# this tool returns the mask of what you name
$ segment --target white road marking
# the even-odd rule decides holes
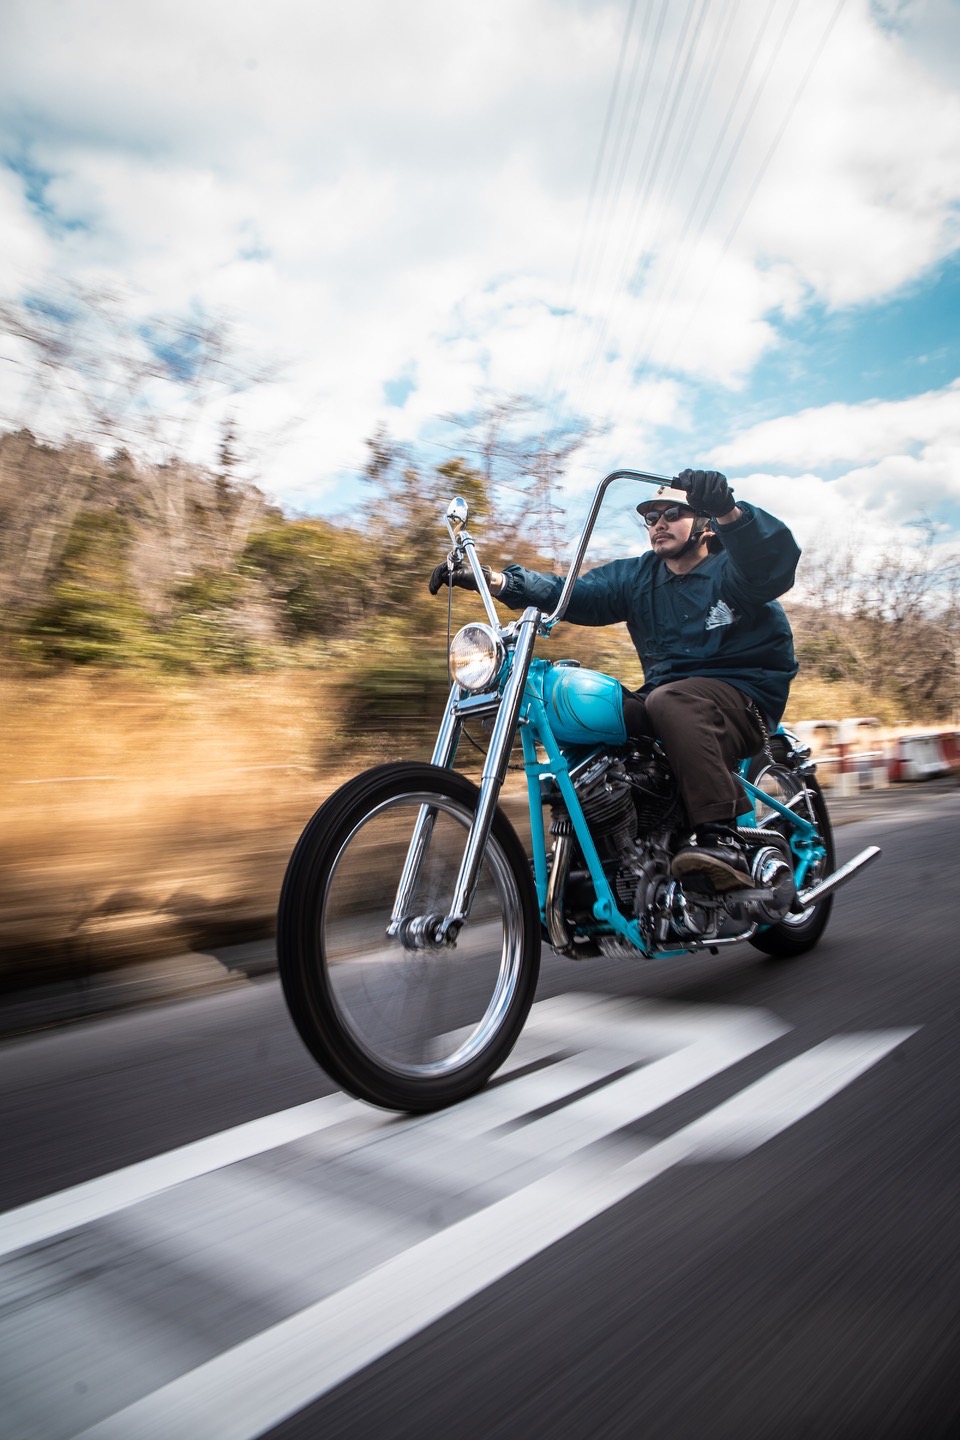
[[[250,1440],[675,1164],[743,1154],[813,1110],[913,1032],[837,1037],[780,1066],[667,1139],[645,1147],[636,1122],[785,1034],[788,1027],[760,1010],[629,1002],[578,993],[538,1003],[497,1084],[438,1116],[399,1117],[337,1095],[241,1126],[0,1216],[0,1253],[20,1250],[5,1263],[4,1289],[19,1296],[17,1314],[0,1318],[0,1410],[20,1434],[117,1437],[195,1434]],[[78,1393],[76,1379],[96,1374],[96,1385]],[[58,1247],[31,1248],[62,1234]],[[78,1317],[96,1315],[96,1333]]]
[[[385,1118],[339,1093],[249,1122],[57,1193],[0,1215],[0,1256],[43,1241],[116,1212],[185,1181],[283,1145],[344,1120],[352,1107],[382,1124]]]
[[[153,1264],[176,1266],[211,1281],[225,1293],[276,1298],[275,1318],[310,1304],[355,1279],[358,1274],[429,1236],[436,1227],[408,1215],[391,1221],[383,1206],[356,1193],[344,1200],[324,1190],[320,1218],[316,1198],[304,1187],[288,1183],[284,1176],[239,1166],[218,1171],[118,1215],[110,1231],[137,1257],[148,1255]]]
[[[837,1093],[914,1033],[916,1026],[904,1029],[834,1036],[779,1067],[686,1127],[683,1132],[696,1158],[734,1157],[748,1152],[793,1124]]]
[[[378,1139],[430,1123],[441,1136],[443,1116],[403,1121],[337,1093],[230,1129],[84,1183],[0,1215],[0,1257],[111,1215],[181,1183],[333,1127],[344,1127],[343,1144],[356,1145],[358,1135]],[[615,1035],[634,1059],[680,1051],[658,1091],[658,1080],[641,1080],[640,1095],[653,1087],[661,1103],[783,1033],[785,1027],[759,1011],[705,1008],[695,1019],[678,1006],[640,1006],[628,1012],[604,997],[569,996],[535,1005],[528,1031],[500,1073],[505,1075],[568,1039],[582,1050],[595,1039],[608,1051]],[[510,1105],[516,1115],[563,1097],[585,1082],[577,1063],[533,1073],[505,1089],[494,1087],[454,1111],[448,1123],[462,1136],[469,1128],[473,1134],[486,1114],[498,1125],[511,1117],[502,1108]],[[626,1122],[615,1117],[607,1129]],[[612,1101],[621,1094],[611,1085]]]
[[[203,1435],[205,1440],[253,1440],[518,1267],[681,1161],[725,1154],[742,1155],[817,1108],[913,1033],[912,1029],[834,1038],[778,1068],[725,1103],[627,1163],[613,1169],[596,1159],[569,1162],[537,1181],[417,1244],[343,1289],[216,1357],[83,1432],[84,1440],[178,1440],[185,1434]]]
[[[337,1093],[243,1124],[59,1192],[0,1215],[0,1257],[120,1211],[182,1183],[336,1126],[349,1127],[351,1144],[362,1134],[391,1129],[397,1125],[397,1117],[366,1106],[341,1093]],[[528,1063],[542,1059],[557,1047],[557,1037],[543,1034],[534,1009],[529,1024],[500,1074],[504,1076]],[[551,1096],[558,1099],[564,1092],[561,1086]],[[584,996],[588,1007],[594,997]]]

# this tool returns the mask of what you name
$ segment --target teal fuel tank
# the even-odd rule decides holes
[[[546,666],[543,676],[543,700],[554,735],[561,745],[623,744],[626,738],[620,682],[610,676],[577,666],[562,664]]]

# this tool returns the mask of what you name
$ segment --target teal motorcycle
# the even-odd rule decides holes
[[[446,510],[452,565],[470,565],[487,620],[463,626],[449,645],[451,687],[431,763],[392,763],[372,768],[343,785],[312,815],[290,858],[279,902],[277,946],[283,991],[297,1030],[314,1058],[346,1092],[379,1106],[413,1113],[455,1104],[483,1086],[511,1054],[535,996],[543,941],[561,956],[658,961],[747,942],[771,956],[798,956],[817,944],[828,921],[835,890],[881,853],[872,846],[836,869],[830,819],[808,750],[781,728],[761,754],[743,759],[736,774],[752,808],[737,825],[751,868],[751,888],[707,894],[671,876],[671,858],[689,831],[678,786],[660,743],[626,737],[619,681],[571,662],[537,658],[535,647],[563,618],[606,492],[615,480],[669,485],[668,477],[620,469],[605,477],[596,490],[555,610],[547,616],[533,608],[502,625],[467,525],[468,505],[458,496]],[[479,786],[453,769],[465,727],[477,721],[490,733]],[[516,829],[503,808],[503,784],[519,741],[529,822]]]

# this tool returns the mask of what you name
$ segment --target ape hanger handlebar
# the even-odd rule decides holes
[[[670,477],[627,469],[621,469],[610,473],[598,485],[576,547],[569,571],[566,576],[556,609],[541,621],[541,632],[547,632],[562,619],[568,606],[573,587],[579,575],[583,559],[590,539],[607,489],[614,482],[621,479],[634,480],[642,483],[671,486],[676,482]]]

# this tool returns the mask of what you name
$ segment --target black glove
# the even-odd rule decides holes
[[[459,566],[451,571],[446,560],[435,567],[428,581],[429,590],[432,595],[436,595],[444,585],[457,586],[476,592],[478,588],[471,570],[467,567]],[[491,578],[491,571],[487,566],[481,566],[482,570],[489,586]]]
[[[714,517],[721,517],[726,515],[736,507],[736,500],[725,476],[719,472],[686,469],[677,476],[676,483],[677,487],[686,491],[690,507],[699,513]]]

